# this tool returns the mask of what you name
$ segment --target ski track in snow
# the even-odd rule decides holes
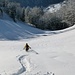
[[[51,72],[48,72],[44,74],[41,73],[41,71],[38,72],[34,74],[29,73],[31,72],[31,69],[33,71],[31,68],[33,68],[33,67],[31,67],[32,66],[31,61],[30,61],[31,59],[29,59],[29,55],[22,55],[22,56],[19,56],[18,60],[21,66],[21,69],[18,70],[17,72],[10,75],[21,75],[22,73],[23,75],[54,75],[54,73]],[[28,56],[28,59],[27,59]],[[33,53],[33,52],[32,52]],[[29,60],[28,59],[29,59]]]
[[[29,72],[30,70],[30,64],[26,57],[26,55],[21,55],[23,56],[20,56],[18,60],[22,67],[22,68],[17,71],[17,73],[13,73],[12,75],[19,75],[25,72]]]

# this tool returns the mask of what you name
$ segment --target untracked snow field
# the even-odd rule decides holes
[[[43,31],[32,27],[32,26],[24,25],[20,23],[14,23],[11,21],[0,20],[0,51],[0,75],[75,75],[75,26],[62,30],[58,31],[52,31],[54,32],[48,31]],[[31,47],[31,49],[27,52],[24,50],[23,49],[23,48],[27,42]]]

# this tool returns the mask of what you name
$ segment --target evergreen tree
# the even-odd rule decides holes
[[[25,21],[25,8],[22,8],[22,13],[21,20],[24,21]]]

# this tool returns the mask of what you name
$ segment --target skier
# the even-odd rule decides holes
[[[23,49],[25,49],[27,51],[32,48],[28,45],[28,44],[27,42]]]

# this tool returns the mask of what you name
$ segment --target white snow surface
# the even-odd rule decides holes
[[[51,13],[55,12],[61,8],[61,4],[56,4],[52,6],[50,6],[46,8],[47,12],[51,12]]]
[[[75,73],[75,26],[62,30],[56,31],[43,31],[39,29],[33,28],[33,27],[26,24],[24,24],[20,22],[14,23],[11,19],[11,21],[3,19],[1,19],[0,22],[0,53],[0,75],[74,75]],[[25,50],[22,50],[26,43],[30,43],[28,44],[32,47],[31,48],[27,53]],[[40,35],[40,37],[37,36]]]
[[[48,13],[53,13],[61,9],[61,7],[66,5],[66,1],[61,2],[63,3],[54,4],[47,7],[44,11],[46,11]]]
[[[36,35],[44,33],[44,31],[33,27],[29,25],[22,22],[18,22],[17,20],[17,23],[13,22],[11,18],[9,17],[8,16],[8,15],[4,13],[4,17],[3,15],[2,19],[0,19],[0,40],[6,40],[4,39],[9,40],[15,40],[26,39],[36,37],[35,33],[36,34],[38,34]]]

